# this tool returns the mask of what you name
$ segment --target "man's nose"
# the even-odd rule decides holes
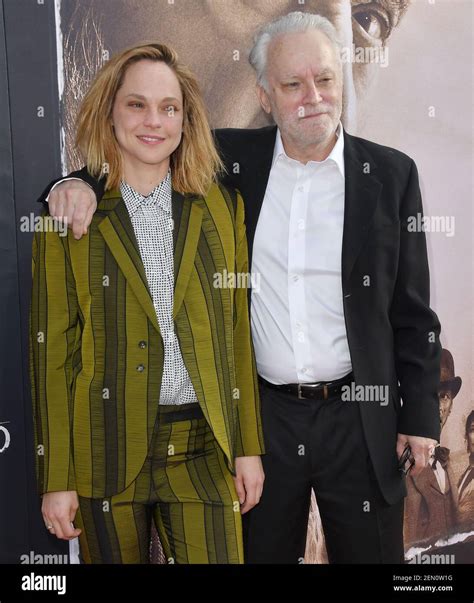
[[[318,88],[318,87],[314,81],[312,81],[307,83],[305,91],[305,98],[306,102],[311,103],[318,103],[322,101],[322,97]]]

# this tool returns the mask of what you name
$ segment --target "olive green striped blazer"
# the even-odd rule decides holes
[[[108,191],[100,202],[87,235],[76,241],[70,231],[63,237],[54,232],[36,232],[33,243],[33,282],[30,318],[30,370],[34,415],[37,478],[40,492],[76,490],[81,496],[103,498],[120,492],[135,479],[145,459],[157,414],[163,363],[163,343],[138,246],[127,210],[119,191]],[[239,193],[214,184],[207,196],[183,196],[173,190],[174,250],[175,285],[173,315],[183,357],[201,407],[226,458],[230,471],[235,472],[235,456],[259,455],[264,452],[256,371],[251,340],[246,287],[216,287],[216,275],[248,272],[248,265],[243,203]]]

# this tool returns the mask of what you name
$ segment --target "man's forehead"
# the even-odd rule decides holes
[[[334,50],[331,42],[324,33],[315,30],[304,32],[294,32],[282,34],[273,39],[269,44],[268,53],[269,60],[277,61],[280,63],[289,63],[304,57],[329,57],[325,60],[329,63],[328,59],[334,55]]]
[[[307,45],[318,45],[331,47],[331,43],[328,37],[322,30],[316,29],[308,29],[303,31],[291,31],[277,34],[270,42],[270,47],[279,47],[289,45],[300,47]]]
[[[316,44],[310,43],[306,44],[299,41],[287,43],[269,49],[268,62],[271,71],[277,72],[284,77],[301,76],[310,71],[315,75],[326,73],[335,73],[337,68],[337,62],[334,50],[331,45],[330,41],[321,39],[321,43],[317,39]],[[294,35],[288,33],[288,37]]]
[[[281,76],[284,78],[302,77],[310,74],[314,76],[334,75],[335,71],[330,65],[322,66],[318,66],[310,67],[302,66],[299,70],[298,68],[292,69],[286,69],[281,71]]]

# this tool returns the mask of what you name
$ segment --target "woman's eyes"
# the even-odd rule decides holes
[[[178,107],[173,105],[168,105],[162,108],[162,109],[169,114],[172,114],[180,110],[179,109]],[[139,101],[135,102],[129,103],[129,106],[135,108],[142,108],[145,106],[144,103],[138,102]]]

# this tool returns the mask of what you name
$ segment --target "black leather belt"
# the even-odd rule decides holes
[[[308,383],[287,384],[277,385],[269,382],[259,376],[259,381],[266,387],[280,391],[283,391],[295,395],[299,399],[327,400],[332,397],[340,395],[343,387],[349,385],[354,379],[352,371],[350,374],[340,379],[328,382]]]
[[[194,403],[185,403],[181,405],[158,405],[161,423],[167,423],[204,418],[203,412],[198,402]]]

